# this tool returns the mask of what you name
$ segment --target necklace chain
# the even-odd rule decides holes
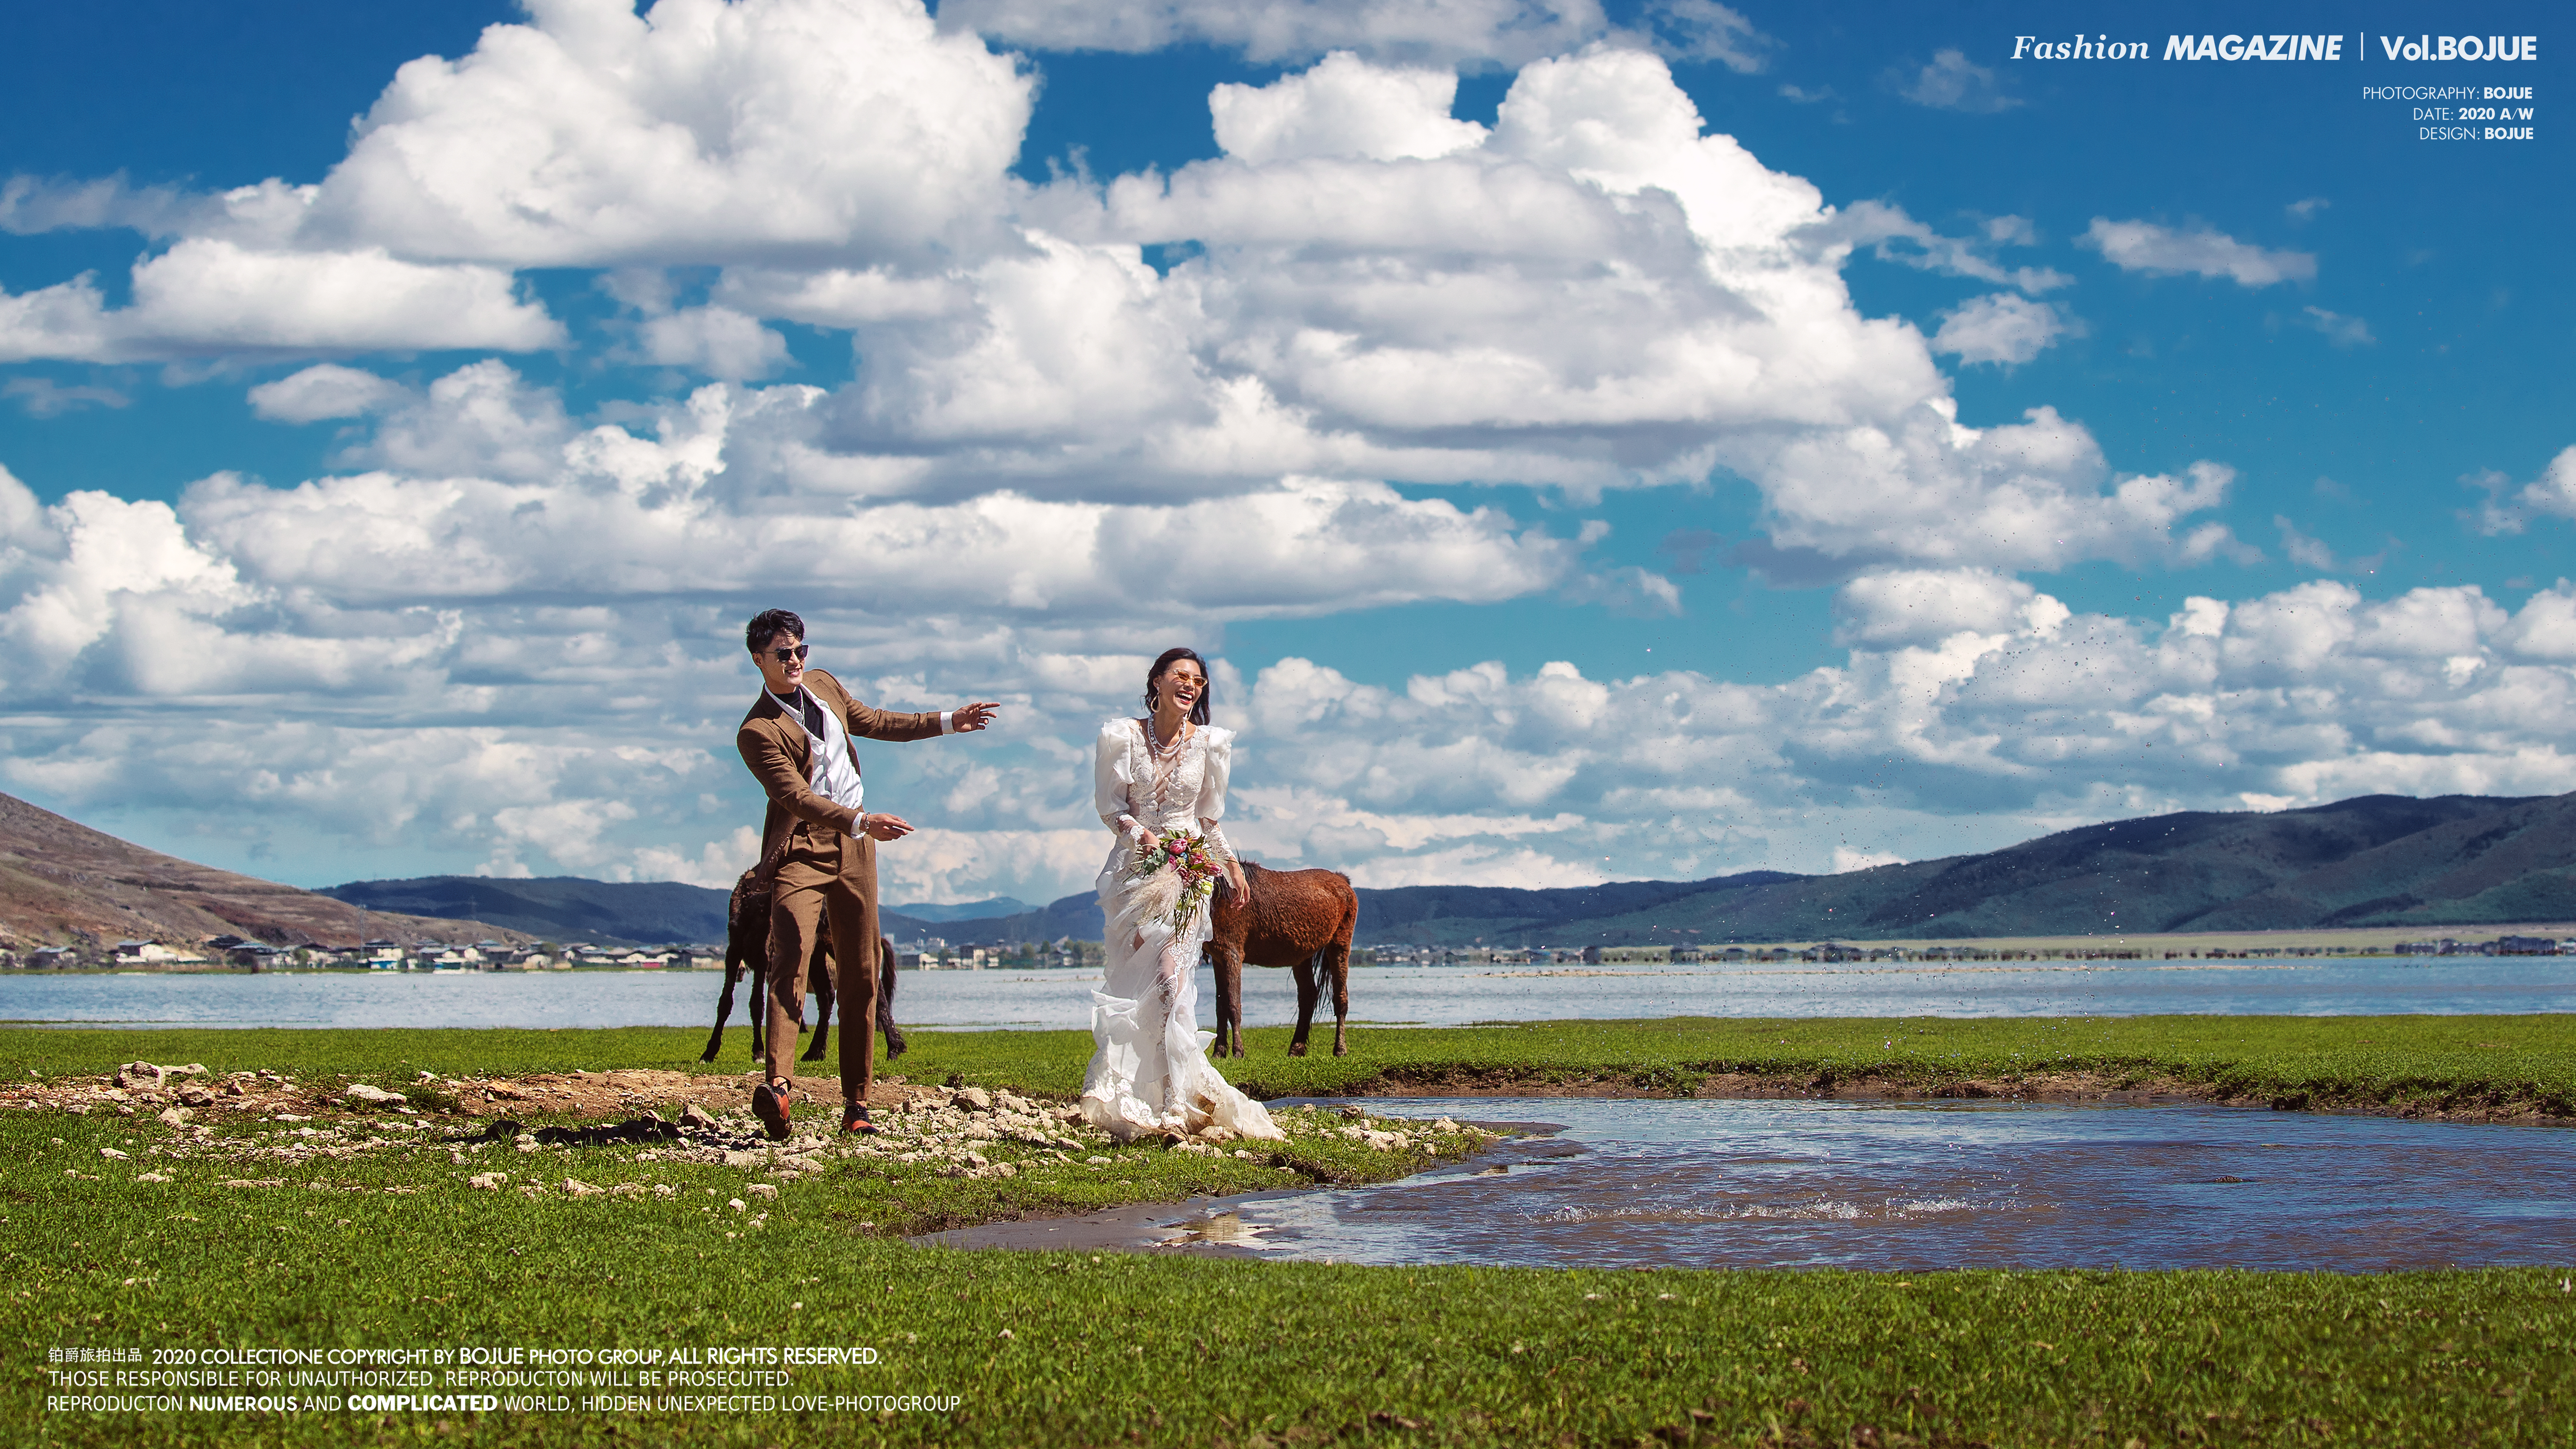
[[[1177,772],[1179,749],[1188,737],[1188,721],[1183,722],[1183,733],[1177,733],[1167,745],[1161,740],[1150,715],[1143,721],[1150,763],[1152,763],[1154,807],[1158,814],[1167,809],[1168,790],[1173,777]]]

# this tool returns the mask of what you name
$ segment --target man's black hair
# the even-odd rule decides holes
[[[805,635],[804,623],[797,614],[780,608],[762,612],[751,619],[745,630],[746,645],[749,652],[758,655],[768,650],[773,640],[781,633],[792,635],[802,642]]]

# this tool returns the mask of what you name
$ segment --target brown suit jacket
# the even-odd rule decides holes
[[[762,859],[767,860],[783,839],[800,830],[821,840],[823,830],[858,836],[857,812],[814,793],[810,786],[812,739],[801,722],[790,717],[764,688],[736,733],[738,751],[769,797],[762,837]],[[839,714],[853,742],[852,757],[856,765],[855,740],[862,737],[895,742],[935,737],[943,733],[943,713],[902,713],[879,710],[858,702],[825,670],[809,669],[802,685],[824,708]]]

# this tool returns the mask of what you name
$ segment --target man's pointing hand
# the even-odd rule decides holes
[[[999,706],[997,702],[975,702],[960,706],[953,714],[955,731],[968,732],[984,729],[998,712]]]

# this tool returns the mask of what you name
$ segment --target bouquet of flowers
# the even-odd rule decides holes
[[[1154,845],[1135,844],[1127,873],[1131,879],[1146,880],[1168,871],[1172,878],[1168,881],[1155,881],[1157,898],[1169,891],[1171,902],[1151,912],[1151,918],[1167,923],[1176,935],[1186,933],[1197,914],[1213,895],[1223,875],[1223,864],[1202,836],[1184,830],[1163,835]]]

